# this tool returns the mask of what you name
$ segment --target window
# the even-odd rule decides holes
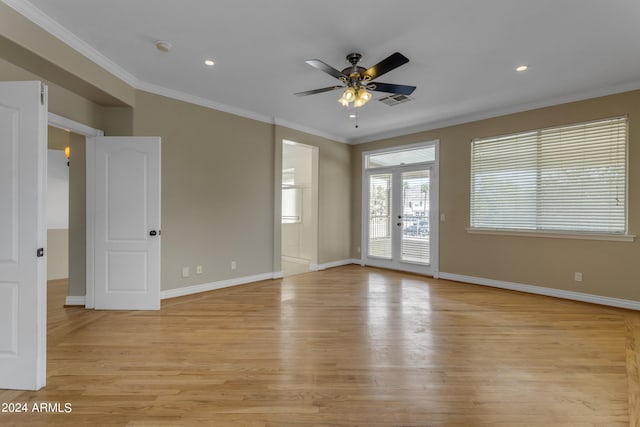
[[[365,155],[365,168],[368,169],[393,166],[407,165],[435,161],[435,145],[427,145],[429,146],[415,147],[394,151],[386,151],[379,153]]]
[[[302,198],[301,189],[295,186],[295,168],[283,169],[282,178],[282,204],[281,213],[282,217],[281,222],[283,224],[292,224],[301,223],[302,217],[301,213],[302,209]]]
[[[626,181],[627,117],[615,118],[503,136],[475,139],[471,142],[471,230],[479,229],[620,234],[626,234]]]
[[[301,223],[302,217],[301,213],[302,209],[302,198],[301,189],[293,187],[291,188],[282,188],[282,219],[281,223],[286,224],[290,224]]]

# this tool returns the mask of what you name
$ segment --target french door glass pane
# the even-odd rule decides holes
[[[392,255],[392,238],[391,231],[392,200],[391,195],[392,173],[369,175],[369,229],[368,256],[391,259]]]
[[[402,213],[401,260],[407,262],[426,264],[430,264],[430,235],[429,212],[430,170],[417,170],[419,171],[402,172]]]

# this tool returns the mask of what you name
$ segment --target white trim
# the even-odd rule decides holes
[[[85,306],[85,296],[74,296],[70,295],[66,297],[65,302],[65,306]]]
[[[103,136],[104,134],[103,130],[96,129],[91,127],[59,115],[49,112],[48,115],[48,125],[56,128],[82,135],[86,137],[90,137]]]
[[[161,291],[160,296],[161,300],[215,290],[239,285],[273,279],[282,277],[282,272],[276,273],[268,273],[225,280],[184,287]]]
[[[48,125],[85,136],[86,158],[86,200],[86,264],[85,287],[86,297],[83,297],[83,304],[87,308],[94,308],[93,256],[94,244],[93,234],[94,226],[93,208],[89,209],[94,205],[94,180],[93,174],[87,173],[94,170],[94,144],[91,138],[96,137],[103,136],[104,132],[81,123],[53,113],[48,112]],[[75,304],[66,304],[69,305],[77,305]]]
[[[247,118],[266,123],[273,124],[274,120],[272,117],[214,101],[186,93],[145,82],[140,82],[135,87],[136,89],[173,99],[231,114]]]
[[[275,279],[282,279],[284,277],[284,273],[281,271],[277,272],[274,272],[272,278]]]
[[[362,265],[369,265],[377,267],[428,275],[439,277],[439,235],[440,221],[439,198],[439,162],[440,142],[439,138],[433,140],[361,152],[361,243]],[[390,173],[396,176],[404,171],[417,170],[422,168],[431,170],[431,187],[429,224],[431,224],[431,263],[426,265],[420,264],[414,264],[393,259],[387,260],[368,256],[368,222],[369,188],[368,175],[379,173]],[[366,159],[368,155],[415,149],[434,146],[435,156],[433,161],[404,165],[397,165],[374,168],[366,168]],[[392,199],[401,200],[397,195],[393,195]],[[400,250],[396,247],[392,250],[396,253]]]
[[[298,264],[310,264],[310,260],[301,258],[294,257],[283,255],[282,257],[282,261],[285,261]]]
[[[388,131],[375,132],[369,135],[358,138],[352,138],[348,140],[348,144],[355,145],[424,132],[498,117],[523,112],[606,96],[636,90],[640,88],[640,80],[634,82],[581,92],[566,96],[555,97],[550,99],[501,108],[496,108],[491,110],[467,114],[452,118],[435,120],[427,122],[418,120],[412,122],[408,122],[394,130]]]
[[[336,261],[320,264],[310,264],[309,269],[312,271],[318,271],[341,266],[352,264],[361,264],[361,260],[355,259],[347,259],[343,260]]]
[[[632,242],[636,239],[636,235],[624,234],[589,233],[583,232],[549,232],[518,230],[506,230],[486,228],[466,228],[466,231],[470,234],[499,235],[506,236],[537,237],[572,239],[585,240],[600,240],[609,241]]]
[[[86,265],[85,284],[86,294],[85,307],[92,310],[95,306],[94,288],[95,284],[95,267],[94,263],[95,257],[95,201],[95,140],[92,138],[85,138],[85,157],[86,173],[85,177],[86,195],[86,222],[85,226],[86,246]]]
[[[349,144],[350,140],[346,138],[331,134],[312,128],[295,123],[283,119],[277,118],[273,118],[273,124],[285,127],[310,134],[327,139],[338,142]]]
[[[134,88],[200,105],[260,121],[277,124],[336,141],[353,145],[395,137],[413,134],[430,130],[492,118],[520,112],[635,90],[640,88],[640,81],[606,87],[540,101],[475,113],[468,114],[449,119],[434,120],[426,123],[422,120],[408,122],[391,131],[375,131],[366,136],[355,138],[349,138],[333,136],[317,130],[283,120],[272,118],[250,111],[207,100],[203,103],[194,101],[202,98],[155,85],[142,81],[113,61],[108,58],[29,2],[22,0],[0,0],[4,3],[96,64]]]
[[[634,310],[640,310],[640,301],[635,301],[608,297],[578,292],[568,291],[531,285],[515,283],[483,278],[462,275],[450,273],[441,272],[439,276],[442,279],[498,288],[554,297],[564,299],[591,303],[603,305]]]
[[[140,81],[137,78],[120,66],[102,54],[56,21],[51,18],[29,2],[21,0],[1,0],[6,4],[13,9],[38,26],[54,36],[67,45],[115,76],[122,80],[131,86],[136,87]]]

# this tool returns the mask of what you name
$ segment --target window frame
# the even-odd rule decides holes
[[[506,134],[474,138],[470,141],[469,192],[469,225],[465,230],[471,234],[485,234],[492,235],[560,238],[596,240],[621,241],[631,242],[635,240],[635,235],[629,233],[628,223],[629,213],[629,120],[627,115],[615,116],[565,124],[557,126],[527,130]],[[625,132],[624,151],[624,161],[625,203],[624,208],[625,224],[623,232],[608,232],[568,230],[526,229],[503,227],[505,228],[476,227],[472,226],[471,207],[473,195],[473,177],[472,173],[473,163],[473,146],[474,142],[485,139],[491,139],[506,138],[515,136],[556,130],[603,121],[624,119]]]

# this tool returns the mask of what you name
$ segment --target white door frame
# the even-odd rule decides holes
[[[94,308],[94,282],[93,265],[94,243],[93,238],[95,231],[95,222],[92,215],[86,215],[86,271],[85,284],[86,288],[85,293],[85,308]],[[104,136],[104,132],[99,130],[67,118],[52,113],[48,113],[48,125],[78,134],[87,138]],[[93,197],[90,191],[87,191],[86,199],[88,207],[91,199]],[[89,148],[87,145],[87,162],[90,158],[89,153]],[[86,188],[94,188],[89,186],[89,176],[87,176],[87,183]],[[88,165],[86,170],[90,170]]]
[[[362,183],[361,190],[361,261],[363,265],[382,266],[368,260],[368,208],[369,196],[368,175],[378,172],[384,173],[403,169],[412,170],[420,169],[421,166],[429,168],[431,172],[431,181],[430,188],[432,204],[430,208],[430,229],[431,263],[426,271],[425,267],[408,263],[394,263],[394,268],[399,268],[404,271],[431,275],[437,279],[439,275],[439,221],[440,217],[439,210],[439,139],[430,141],[363,152],[361,160],[361,179]],[[406,165],[400,165],[371,169],[366,169],[366,156],[376,154],[421,148],[435,146],[435,158],[433,162],[418,163]]]
[[[284,138],[281,141],[280,158],[281,166],[284,161],[283,153],[285,144],[296,145],[304,147],[311,151],[311,204],[311,216],[310,221],[313,227],[313,231],[311,237],[311,249],[309,269],[313,271],[319,270],[318,259],[319,210],[319,147],[312,145],[298,142]],[[281,202],[281,197],[276,207],[280,213],[277,218],[277,226],[280,232],[280,242],[282,238]],[[282,179],[282,166],[278,172],[281,180]],[[282,258],[282,246],[280,243],[280,248],[279,257]],[[280,187],[278,192],[282,195],[282,186],[280,181]]]

